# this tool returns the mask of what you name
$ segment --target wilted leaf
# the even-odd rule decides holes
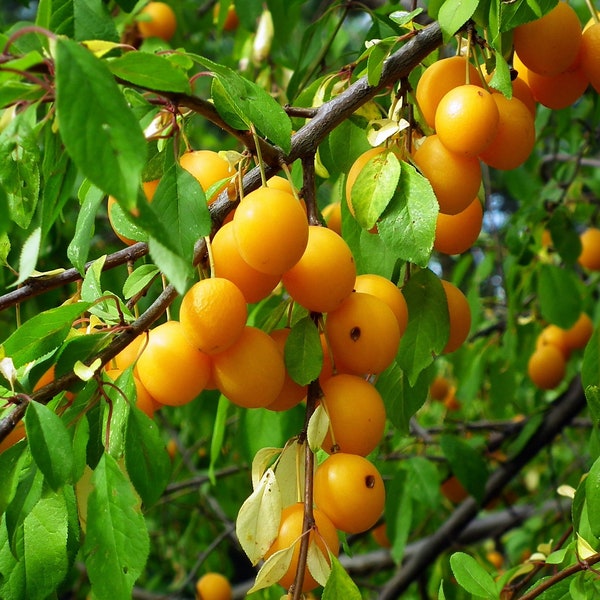
[[[311,416],[309,422],[307,430],[307,437],[308,443],[312,451],[315,452],[320,449],[329,429],[330,420],[328,415],[322,404],[319,404]]]
[[[277,583],[285,574],[290,566],[294,549],[294,544],[290,547],[277,551],[267,559],[261,567],[256,577],[255,583],[247,593],[249,594]]]

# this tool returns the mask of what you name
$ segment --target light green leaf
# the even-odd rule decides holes
[[[160,273],[157,267],[151,264],[145,264],[135,269],[128,277],[123,286],[123,294],[126,299],[131,298],[146,288]]]
[[[565,329],[571,327],[580,315],[582,307],[581,297],[578,292],[577,281],[573,271],[549,264],[541,264],[538,271],[538,279],[537,294],[539,299],[541,312],[544,319]]]
[[[310,317],[304,317],[294,324],[285,343],[284,358],[287,371],[292,379],[301,385],[307,385],[319,376],[323,362],[323,351],[318,330],[315,324]]]
[[[595,460],[591,468],[585,481],[586,500],[589,520],[591,529],[594,536],[600,538],[600,458]]]
[[[73,463],[73,454],[70,435],[62,421],[56,414],[45,405],[32,401],[28,407],[25,418],[25,423],[30,450],[36,464],[52,488],[56,491],[71,478]]]
[[[323,591],[322,600],[336,600],[340,599],[349,600],[361,600],[362,596],[358,588],[341,564],[337,557],[330,555],[331,565],[331,572]]]
[[[0,487],[0,514],[3,514],[14,496],[19,479],[21,467],[23,462],[24,452],[24,444],[16,444],[0,453],[0,479],[3,483]]]
[[[218,459],[221,455],[221,450],[223,443],[225,432],[225,427],[228,409],[230,405],[229,401],[225,396],[220,395],[218,402],[217,410],[212,432],[210,448],[210,461],[208,475],[213,485],[216,485],[215,472],[215,467]]]
[[[474,558],[467,554],[462,552],[456,552],[450,558],[450,562],[451,568],[458,583],[468,592],[476,596],[494,600],[498,595],[494,581],[492,577]]]
[[[130,482],[117,463],[109,454],[103,454],[92,476],[92,490],[88,499],[87,528],[83,549],[83,556],[92,587],[92,593],[97,600],[125,600],[131,598],[133,586],[140,575],[146,562],[149,550],[149,540],[145,522],[140,510],[140,502]]]
[[[147,152],[146,143],[139,124],[126,102],[112,75],[105,64],[88,50],[71,40],[59,38],[56,45],[56,102],[59,130],[64,143],[71,157],[84,174],[97,186],[132,209],[136,204],[139,186]]]
[[[473,15],[478,5],[478,0],[447,0],[442,3],[438,15],[438,19],[446,41],[455,34]]]

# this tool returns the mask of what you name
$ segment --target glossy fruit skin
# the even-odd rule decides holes
[[[457,214],[466,208],[478,194],[481,183],[481,167],[477,158],[464,156],[451,151],[442,142],[438,135],[432,135],[427,137],[414,154],[414,162],[424,176],[429,180],[438,201],[440,212],[447,214]]]
[[[540,348],[541,346],[550,345],[554,346],[561,351],[565,359],[568,360],[570,355],[571,349],[567,341],[565,330],[553,324],[548,324],[540,333],[536,341],[536,349]]]
[[[600,23],[594,23],[586,28],[583,34],[582,39],[581,67],[593,88],[600,94]]]
[[[173,36],[177,27],[177,23],[175,14],[172,8],[167,4],[163,2],[149,2],[142,10],[139,14],[149,16],[151,20],[139,20],[137,23],[139,32],[142,38],[157,37],[162,39],[168,42]]]
[[[535,120],[537,109],[537,103],[527,81],[519,75],[512,81],[513,98],[514,96],[523,102]]]
[[[513,41],[514,47],[520,58],[530,71],[547,76],[557,75],[567,69],[575,60],[581,41],[581,26],[578,16],[571,6],[561,0],[550,12],[540,18],[515,28],[513,34]]]
[[[392,363],[397,353],[400,341],[400,330],[395,315],[385,302],[370,294],[355,292],[348,296],[336,310],[328,313],[325,325],[336,368],[341,372],[359,375],[380,373]]]
[[[280,280],[279,275],[272,275],[258,271],[245,262],[241,256],[237,247],[232,223],[228,221],[215,234],[211,242],[214,265],[214,275],[230,280],[238,287],[243,294],[247,303],[255,303],[267,297],[277,286]]]
[[[386,410],[381,396],[374,386],[361,377],[347,374],[338,374],[323,382],[321,386],[324,395],[321,402],[326,409],[330,419],[330,430],[324,440],[322,447],[328,453],[336,451],[367,456],[377,447],[383,438],[386,420]]]
[[[150,394],[137,376],[133,375],[133,379],[136,391],[136,398],[135,405],[150,418],[153,418],[156,407],[156,404]],[[112,381],[116,381],[123,372],[119,369],[107,369],[106,374]]]
[[[468,302],[462,291],[451,283],[445,280],[441,280],[442,285],[447,298],[449,317],[449,325],[450,329],[448,342],[441,353],[451,353],[458,349],[467,339],[471,325],[471,314]]]
[[[191,344],[203,352],[212,355],[223,351],[237,341],[246,325],[247,313],[246,299],[238,287],[230,280],[220,277],[214,277],[201,280],[193,285],[184,295],[180,307],[179,316],[182,327]]]
[[[546,344],[536,349],[530,357],[528,362],[527,369],[529,377],[535,386],[543,390],[550,390],[555,388],[563,381],[566,371],[566,361],[564,356],[560,349],[550,344]]]
[[[336,528],[347,533],[360,533],[373,527],[383,513],[385,502],[385,489],[383,480],[377,468],[367,459],[361,456],[339,452],[330,456],[318,466],[315,473],[314,484],[314,502],[330,519]]]
[[[248,194],[240,203],[236,209],[233,219],[234,233],[238,249],[243,259],[255,269],[268,274],[281,275],[295,265],[302,255],[307,245],[309,232],[307,217],[301,204],[293,195],[275,188],[263,187]]]
[[[281,391],[275,400],[266,407],[270,410],[279,411],[287,410],[299,404],[306,397],[307,391],[306,386],[302,386],[294,381],[290,376],[286,368],[284,383]],[[286,328],[277,329],[270,332],[270,336],[275,342],[281,355],[284,356],[285,345],[291,329],[286,327]]]
[[[258,408],[267,406],[276,400],[283,387],[285,379],[285,366],[283,358],[274,340],[266,332],[254,327],[246,326],[238,340],[231,346],[225,350],[213,356],[213,375],[219,390],[233,403],[244,408]]]
[[[582,247],[582,251],[578,259],[579,264],[586,269],[593,271],[600,271],[600,229],[593,227],[588,227],[580,236]]]
[[[304,507],[303,503],[295,503],[283,509],[280,524],[278,536],[264,557],[267,558],[276,552],[294,545],[291,563],[287,571],[279,581],[280,585],[287,589],[293,584],[296,573],[300,549],[300,538],[303,527]],[[328,559],[329,551],[337,557],[339,553],[339,541],[336,529],[328,517],[316,507],[313,511],[316,528],[310,532],[309,544],[313,539]],[[302,591],[307,592],[314,589],[319,585],[307,569],[305,570]]]
[[[482,205],[477,197],[462,211],[453,215],[447,215],[440,212],[437,217],[435,238],[434,243],[434,249],[442,254],[453,255],[462,254],[471,248],[477,240],[481,231],[483,222],[483,210]]]
[[[227,185],[227,182],[222,180],[230,180],[235,175],[235,171],[227,161],[216,152],[211,150],[195,150],[183,153],[180,157],[180,166],[189,172],[200,184],[204,192],[208,193],[210,188],[218,182],[223,181],[223,184],[206,199],[209,204],[216,199],[220,191]]]
[[[390,307],[397,319],[400,331],[400,335],[403,335],[408,323],[408,309],[406,301],[400,288],[387,278],[377,274],[366,273],[358,275],[355,280],[354,289],[357,292],[368,293],[381,299]]]
[[[492,97],[498,107],[499,121],[495,136],[487,147],[479,156],[482,161],[493,168],[503,170],[512,170],[523,164],[530,156],[534,148],[536,136],[534,118],[525,104],[515,96],[510,99],[499,93],[493,93]]]
[[[310,225],[307,246],[302,256],[291,269],[284,273],[282,277],[282,283],[290,295],[296,302],[310,311],[326,313],[336,309],[348,295],[352,292],[356,276],[356,267],[352,253],[346,241],[332,230],[322,226]]]
[[[565,331],[565,340],[568,347],[573,350],[584,348],[587,344],[593,333],[594,327],[592,320],[586,313],[582,312],[574,325]]]
[[[148,339],[148,333],[142,333],[136,337],[108,363],[107,368],[115,368],[123,371],[133,364],[134,366],[134,373],[137,377],[137,361],[144,349]]]
[[[448,150],[466,156],[475,157],[482,153],[492,141],[496,133],[499,120],[499,114],[497,106],[491,94],[482,88],[471,84],[457,87],[449,91],[441,100],[438,106],[435,117],[435,128],[440,140]]]
[[[232,600],[232,589],[228,579],[222,574],[214,572],[209,572],[200,577],[196,584],[196,596],[197,600]]]
[[[206,385],[209,379],[211,370],[211,361],[209,356],[199,350],[190,343],[179,321],[172,320],[161,324],[150,331],[147,345],[138,360],[137,366],[139,378],[141,382],[155,400],[161,404],[172,406],[179,406],[190,402],[199,395]]]
[[[417,84],[415,93],[419,108],[428,125],[433,128],[435,124],[435,114],[438,104],[445,94],[455,87],[467,83],[466,78],[467,69],[466,60],[463,56],[452,56],[434,62],[424,71]],[[478,72],[474,65],[469,64],[469,83],[477,85],[480,81]]]
[[[341,204],[338,200],[325,206],[321,212],[324,220],[327,227],[341,236],[342,234],[342,227]]]

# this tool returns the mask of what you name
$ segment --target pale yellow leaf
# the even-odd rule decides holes
[[[94,375],[101,366],[102,365],[101,360],[98,358],[93,361],[91,365],[87,366],[82,361],[77,361],[74,366],[73,370],[76,376],[83,381],[89,381]]]
[[[252,463],[252,485],[254,490],[256,489],[266,470],[271,464],[274,458],[279,455],[283,450],[279,448],[267,447],[268,448],[263,448],[258,451],[255,456]]]
[[[577,554],[581,560],[585,560],[591,556],[595,555],[596,551],[592,547],[578,532],[577,535]]]
[[[14,383],[17,378],[17,372],[14,366],[13,361],[11,357],[5,357],[0,360],[0,373],[10,384],[12,389],[14,389]]]
[[[276,465],[275,470],[281,493],[282,506],[288,506],[298,501],[303,497],[304,471],[304,446],[299,444],[295,439],[286,445]]]
[[[241,546],[253,565],[257,564],[272,544],[278,533],[282,508],[280,489],[273,469],[267,469],[253,493],[246,499],[239,510],[236,522],[236,533]]]
[[[117,47],[122,47],[122,45],[118,43],[101,40],[90,40],[86,41],[82,41],[82,45],[86,46],[90,51],[98,57],[101,57]]]
[[[310,448],[314,452],[321,448],[324,439],[328,431],[330,423],[329,417],[322,404],[319,404],[309,420],[307,431],[307,437]]]
[[[327,558],[321,548],[317,544],[315,540],[311,539],[308,549],[307,560],[307,566],[309,571],[313,577],[320,585],[325,586],[331,572],[331,566]]]
[[[266,560],[258,572],[253,587],[246,593],[248,594],[273,585],[279,581],[287,571],[291,563],[294,548],[294,544],[290,547],[277,551]]]
[[[566,485],[562,485],[557,488],[557,493],[561,496],[566,497],[574,500],[576,489],[569,485],[564,484]]]
[[[367,138],[370,144],[375,147],[380,145],[390,138],[397,134],[400,130],[399,123],[391,119],[378,119],[370,123],[367,134]]]

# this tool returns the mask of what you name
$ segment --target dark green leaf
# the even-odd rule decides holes
[[[168,248],[155,238],[151,237],[149,241],[149,252],[152,259],[166,277],[174,286],[181,295],[190,287],[194,277],[194,271],[191,262],[187,262]]]
[[[577,281],[573,271],[550,264],[542,264],[539,269],[537,291],[540,303],[541,313],[545,320],[566,329],[572,326],[578,318],[581,312],[582,306],[581,298],[578,292]]]
[[[585,390],[591,387],[600,388],[600,329],[596,328],[585,349],[581,373],[582,384]]]
[[[70,435],[62,421],[54,412],[45,405],[32,401],[27,408],[25,420],[28,441],[32,456],[36,464],[52,488],[56,491],[71,478],[73,463],[73,454]]]
[[[579,235],[574,225],[571,213],[567,207],[559,206],[553,213],[547,224],[548,229],[551,235],[552,245],[560,255],[565,262],[572,264],[576,262],[581,252],[582,247]]]
[[[508,98],[512,98],[513,91],[509,66],[502,54],[498,52],[495,52],[495,67],[493,75],[489,83],[489,86],[497,90]]]
[[[600,537],[600,459],[596,459],[590,470],[586,479],[585,478],[586,500],[589,520],[592,532],[596,537]]]
[[[62,491],[57,493],[47,493],[38,502],[24,520],[24,554],[23,558],[25,565],[27,598],[33,600],[44,600],[51,596],[67,574],[69,564],[67,553],[68,517],[65,497]]]
[[[310,317],[304,317],[294,324],[286,341],[284,357],[287,371],[292,379],[301,385],[307,385],[318,377],[323,363],[323,352],[317,327]]]
[[[65,339],[70,330],[72,322],[89,308],[89,303],[83,302],[78,302],[73,304],[65,305],[42,312],[33,317],[21,325],[3,344],[5,354],[11,357],[17,368],[46,354],[57,348]]]
[[[340,599],[349,600],[361,600],[362,596],[358,588],[352,579],[348,574],[339,561],[337,557],[331,555],[331,572],[322,594],[322,600],[336,600]]]
[[[413,521],[413,497],[410,493],[410,476],[405,470],[399,470],[389,484],[388,491],[389,497],[393,497],[397,500],[392,503],[386,503],[385,514],[385,521],[387,525],[387,533],[392,545],[391,551],[394,561],[398,564],[402,561],[408,537]]]
[[[399,184],[393,197],[378,223],[378,230],[386,245],[395,252],[398,258],[411,262],[423,267],[427,265],[432,251],[439,206],[430,184],[416,169],[404,161],[401,165],[401,172]]]
[[[159,55],[133,51],[126,53],[120,57],[109,61],[109,68],[113,74],[123,80],[146,89],[153,90],[189,94],[191,90],[187,75],[173,64],[169,59]]]
[[[108,7],[102,0],[73,0],[74,22],[74,38],[79,41],[96,40],[103,40],[115,42],[119,42],[119,36],[113,20],[109,12]]]
[[[93,488],[88,498],[87,525],[86,537],[83,546],[83,556],[92,587],[92,594],[99,600],[117,600],[131,598],[133,585],[141,573],[146,562],[149,550],[149,539],[144,519],[140,511],[139,500],[129,480],[117,463],[110,455],[104,453],[92,475]]]
[[[508,3],[504,2],[500,2],[500,32],[508,32],[518,26],[539,18],[548,12],[556,5],[558,0],[517,0],[517,2],[512,2]]]
[[[395,43],[395,40],[381,40],[380,42],[372,46],[367,61],[367,76],[369,85],[376,86],[379,82],[383,68],[383,64],[389,55],[392,47]]]
[[[462,552],[455,552],[450,558],[450,564],[453,573],[458,583],[466,590],[477,597],[488,598],[492,600],[498,597],[498,592],[492,576],[471,556]]]
[[[141,410],[136,409],[129,412],[125,443],[125,458],[128,473],[146,508],[152,506],[160,497],[169,481],[171,462],[158,428],[156,423],[144,414]]]
[[[469,493],[480,503],[483,498],[488,477],[488,473],[485,461],[477,450],[464,440],[453,435],[447,434],[442,436],[440,441],[442,450],[448,461],[451,470]]]
[[[394,195],[399,183],[401,172],[401,166],[396,156],[391,150],[377,155],[367,162],[359,174],[351,190],[351,203],[354,209],[357,221],[363,228],[369,230],[374,226]]]
[[[71,157],[84,174],[97,186],[130,208],[135,206],[146,156],[146,143],[140,127],[106,65],[89,51],[71,40],[59,38],[56,45],[56,104],[60,134]]]
[[[410,383],[413,384],[421,371],[433,362],[433,356],[441,351],[445,346],[449,335],[448,314],[446,299],[442,286],[438,277],[426,268],[412,276],[402,290],[408,306],[409,322],[401,340],[398,358],[398,364],[407,374]]]
[[[0,453],[0,480],[2,484],[0,487],[0,514],[4,513],[6,508],[13,498],[16,491],[24,456],[24,444],[19,443],[14,445]]]

